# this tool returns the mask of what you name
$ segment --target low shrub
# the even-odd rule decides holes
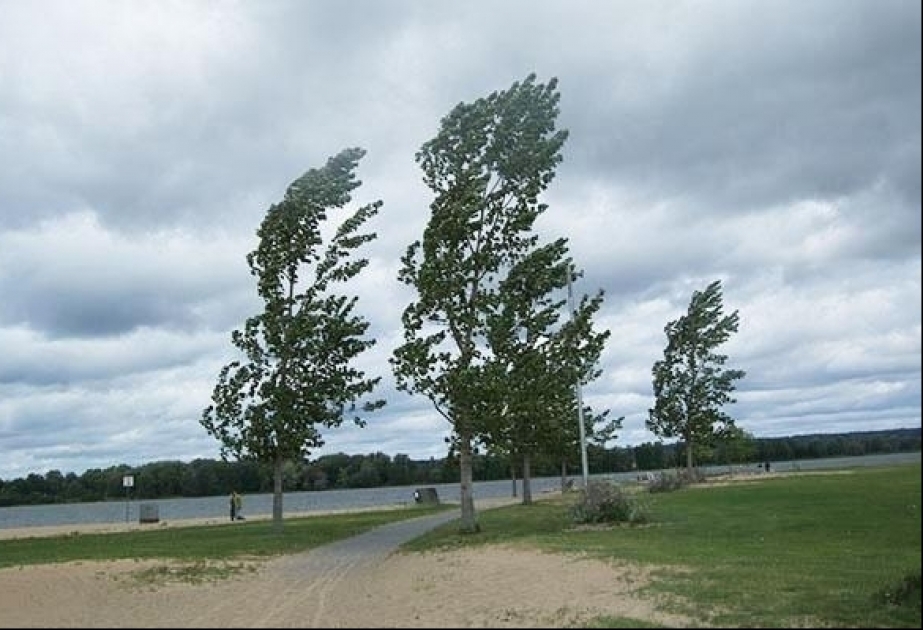
[[[652,493],[675,491],[689,484],[701,482],[705,480],[705,475],[698,469],[683,469],[675,473],[663,473],[654,477],[648,486],[648,491]]]
[[[588,482],[587,487],[581,490],[581,497],[571,508],[570,516],[576,524],[622,523],[630,523],[634,524],[647,522],[646,511],[635,496],[631,496],[622,491],[618,485],[610,482],[593,480]]]
[[[918,610],[921,608],[921,572],[919,570],[908,574],[896,584],[884,589],[877,594],[877,598],[879,602],[885,605],[904,607],[912,607]]]

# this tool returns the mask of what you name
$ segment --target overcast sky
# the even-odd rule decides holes
[[[235,357],[230,332],[262,307],[245,261],[265,212],[293,180],[347,146],[364,147],[355,205],[381,198],[385,205],[369,226],[379,238],[364,250],[372,265],[353,285],[378,344],[360,362],[370,375],[381,375],[386,408],[367,417],[368,425],[327,432],[324,453],[444,456],[448,426],[427,400],[396,391],[387,360],[401,339],[400,313],[414,294],[396,280],[400,255],[424,230],[432,197],[413,158],[452,107],[504,89],[534,71],[541,82],[557,77],[561,96],[559,126],[570,132],[538,229],[549,238],[564,236],[585,276],[574,286],[578,293],[606,292],[598,327],[611,330],[599,379],[584,390],[586,403],[626,418],[615,447],[656,440],[644,427],[652,399],[651,369],[665,348],[664,325],[684,314],[693,292],[721,279],[726,311],[740,314],[740,329],[722,349],[732,367],[747,371],[727,412],[756,437],[921,427],[921,4],[916,0],[540,1],[150,1],[0,0],[0,479],[171,459],[218,458],[220,445],[198,424],[222,365]]]

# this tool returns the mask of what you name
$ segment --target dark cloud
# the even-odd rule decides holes
[[[180,233],[165,231],[127,238],[100,225],[93,214],[63,215],[58,221],[44,223],[36,229],[0,234],[0,289],[6,297],[0,304],[0,322],[28,327],[50,337],[101,337],[124,334],[143,327],[191,330],[211,327],[223,318],[210,307],[210,303],[240,294],[240,280],[249,276],[242,255],[236,249],[247,241],[242,238],[229,239],[219,234],[204,242]]]
[[[906,175],[919,172],[920,100],[920,23],[902,2],[868,3],[852,3],[852,10],[830,11],[821,3],[735,3],[705,6],[706,19],[695,17],[677,27],[683,37],[672,41],[661,35],[664,46],[676,48],[672,55],[654,51],[642,77],[638,68],[625,68],[627,79],[618,72],[561,82],[566,95],[561,115],[572,132],[572,171],[603,180],[630,183],[660,197],[683,197],[703,212],[738,213],[803,199],[839,199],[859,193],[882,181],[919,206],[919,178]],[[916,208],[908,203],[887,210],[909,218]]]

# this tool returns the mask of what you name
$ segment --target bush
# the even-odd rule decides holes
[[[665,492],[670,492],[692,483],[696,483],[704,481],[705,477],[703,473],[697,469],[688,470],[684,469],[676,473],[664,473],[655,477],[648,486],[648,491],[652,493]]]
[[[646,513],[635,497],[630,496],[625,493],[615,484],[603,481],[589,481],[586,488],[581,491],[581,499],[571,507],[571,519],[578,524],[615,523],[643,523],[647,521]]]
[[[886,605],[903,607],[904,606],[912,607],[918,610],[921,608],[921,571],[919,571],[909,573],[898,583],[879,592],[877,597],[880,602]]]

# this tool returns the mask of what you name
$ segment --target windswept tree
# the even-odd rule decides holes
[[[330,211],[344,208],[351,200],[351,192],[360,185],[354,173],[365,151],[351,147],[330,158],[324,167],[308,171],[289,186],[282,201],[270,207],[258,230],[259,246],[246,257],[264,307],[261,313],[247,319],[242,330],[232,332],[232,342],[243,356],[220,369],[211,404],[204,410],[200,423],[222,443],[221,455],[270,463],[273,468],[273,522],[275,531],[281,531],[284,462],[307,458],[312,450],[324,444],[321,429],[339,426],[347,415],[357,413],[359,406],[367,412],[384,405],[383,401],[365,399],[381,378],[369,378],[351,362],[376,341],[364,336],[370,324],[355,312],[357,297],[337,293],[336,287],[358,275],[369,261],[355,256],[355,250],[377,235],[361,231],[365,223],[379,211],[381,200],[363,206],[348,215],[326,241],[321,231]],[[355,414],[353,420],[362,427],[365,421]]]
[[[426,396],[452,427],[451,448],[457,453],[460,471],[461,530],[478,530],[473,499],[472,457],[486,372],[490,369],[491,354],[487,343],[488,317],[498,307],[500,279],[537,243],[532,224],[547,207],[537,200],[552,180],[567,133],[555,129],[559,98],[556,78],[542,85],[533,74],[504,91],[495,92],[472,103],[460,103],[443,119],[437,136],[424,144],[415,157],[424,174],[424,181],[435,195],[422,240],[411,244],[402,259],[399,280],[415,288],[418,296],[403,312],[404,342],[394,352],[392,363],[398,389]]]
[[[703,291],[694,292],[686,314],[665,327],[667,342],[663,359],[656,362],[652,369],[655,403],[645,424],[655,435],[665,438],[680,437],[684,442],[687,468],[691,470],[694,464],[693,454],[696,447],[711,445],[734,426],[734,420],[723,411],[724,405],[737,401],[731,396],[735,388],[735,381],[745,376],[745,371],[724,368],[728,356],[717,353],[717,348],[723,344],[738,330],[739,316],[736,310],[729,315],[724,315],[721,282],[715,280]]]
[[[592,298],[585,296],[569,318],[562,317],[566,303],[561,294],[571,278],[572,263],[567,257],[566,239],[559,240],[535,249],[514,265],[499,286],[498,310],[489,317],[488,340],[495,366],[488,391],[494,407],[483,417],[482,440],[493,450],[510,454],[521,462],[523,485],[523,504],[531,503],[531,464],[538,455],[550,455],[562,461],[569,446],[580,445],[574,436],[579,435],[576,390],[577,383],[585,384],[599,376],[597,364],[610,331],[593,331],[592,318],[602,305],[602,291]],[[595,433],[587,421],[597,419],[589,413],[583,417],[586,435]]]

